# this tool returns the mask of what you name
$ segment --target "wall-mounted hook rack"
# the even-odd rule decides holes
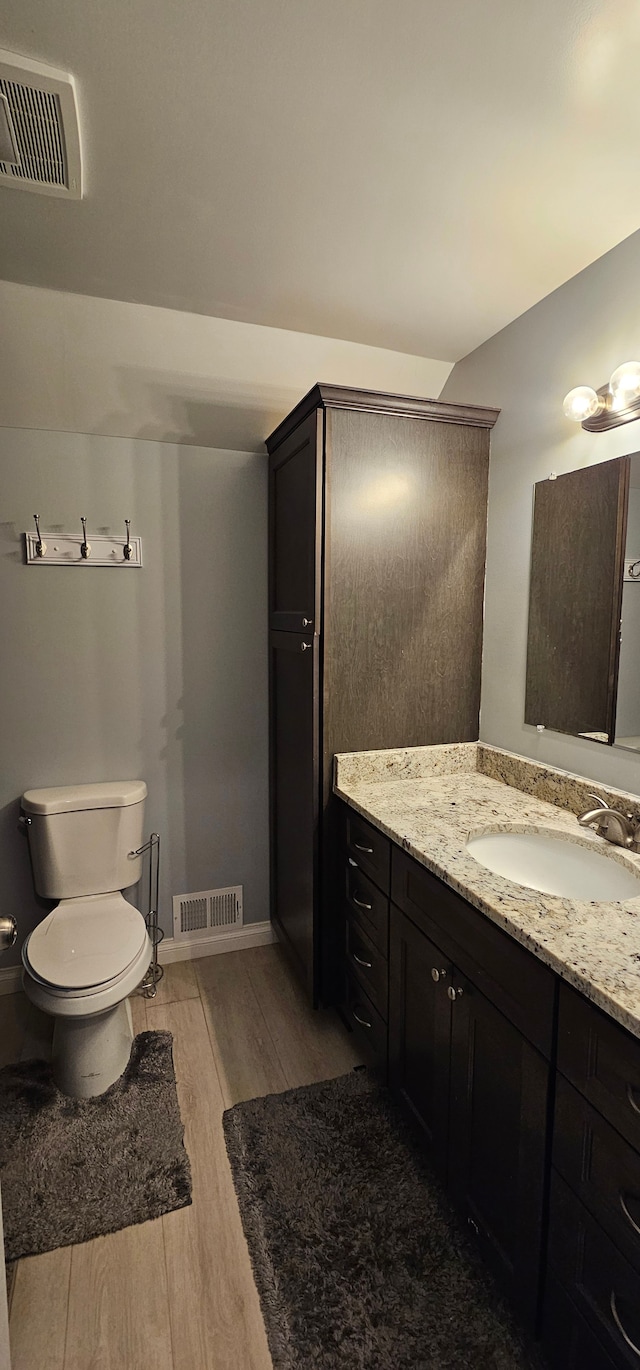
[[[29,565],[103,566],[142,567],[142,554],[141,537],[130,537],[130,519],[124,520],[126,528],[126,538],[91,533],[91,542],[87,541],[86,517],[81,515],[82,534],[73,534],[48,532],[43,535],[40,530],[39,515],[34,515],[36,532],[25,531],[26,558]]]

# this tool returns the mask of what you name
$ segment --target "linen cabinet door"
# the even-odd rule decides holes
[[[317,929],[314,925],[314,908],[317,896],[319,803],[318,639],[312,635],[306,636],[283,632],[270,634],[271,750],[271,901],[272,917],[283,945],[291,956],[310,994],[315,998],[317,994]]]
[[[322,542],[322,497],[323,479],[322,412],[317,410],[305,420],[271,453],[269,467],[270,624],[271,630],[316,633],[320,631],[320,573]]]
[[[451,981],[452,968],[437,946],[392,904],[390,926],[389,1008],[389,1077],[392,1088],[410,1108],[422,1129],[435,1167],[443,1176],[446,1172],[451,1005],[446,993]]]
[[[536,1324],[539,1297],[548,1097],[548,1065],[545,1059],[470,981],[454,971],[452,1012],[449,1165],[449,1191],[478,1241],[486,1261],[491,1265],[530,1329]]]

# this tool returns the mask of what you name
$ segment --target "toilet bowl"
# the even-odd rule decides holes
[[[142,915],[118,893],[61,901],[27,939],[23,947],[23,986],[28,997],[37,1007],[54,1018],[52,1065],[55,1082],[64,1093],[84,1099],[104,1092],[123,1072],[129,1060],[133,1035],[128,996],[142,980],[150,962],[152,949]]]
[[[128,997],[145,976],[153,952],[143,916],[121,893],[139,878],[145,787],[143,781],[28,791],[23,799],[37,892],[60,901],[25,940],[22,952],[24,990],[34,1005],[54,1018],[52,1061],[54,1080],[63,1093],[85,1099],[105,1092],[121,1075],[129,1062],[133,1033]]]

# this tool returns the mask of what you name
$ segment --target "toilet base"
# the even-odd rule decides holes
[[[52,1069],[54,1081],[62,1093],[72,1097],[86,1099],[102,1094],[122,1075],[129,1061],[133,1039],[132,1017],[128,998],[101,1013],[86,1017],[56,1017],[52,1045]]]

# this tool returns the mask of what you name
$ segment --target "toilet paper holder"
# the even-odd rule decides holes
[[[163,975],[163,968],[158,961],[158,947],[164,937],[164,932],[158,924],[159,882],[160,838],[159,833],[152,833],[149,839],[139,848],[129,853],[130,857],[141,857],[148,853],[148,892],[147,911],[144,916],[148,934],[152,945],[152,957],[149,967],[141,984],[142,993],[148,998],[155,997],[158,983]]]

